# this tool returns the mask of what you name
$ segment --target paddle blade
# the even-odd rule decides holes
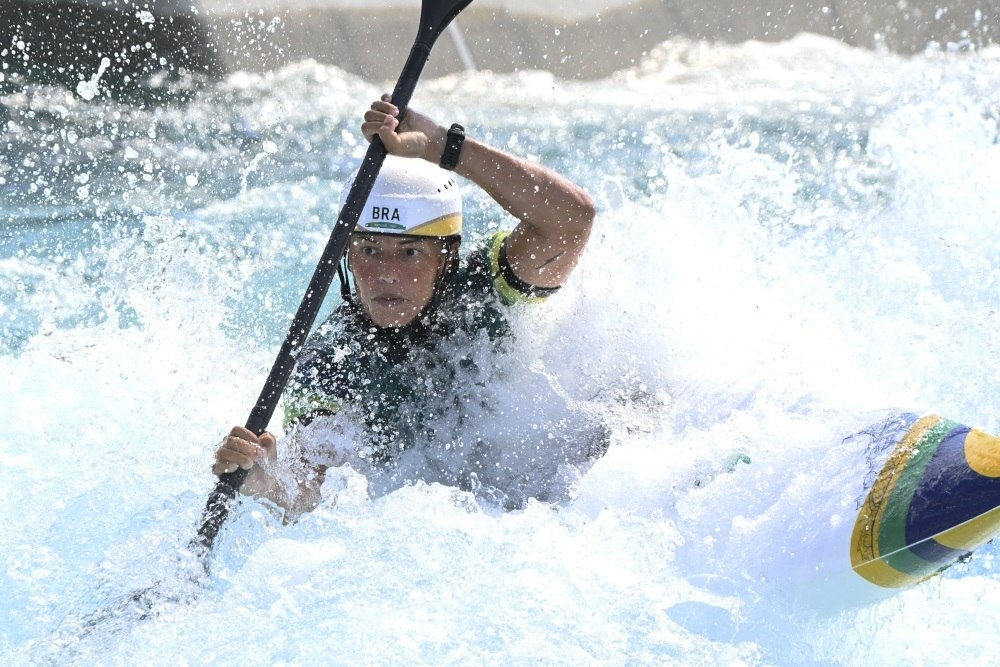
[[[472,0],[424,0],[422,4],[421,17],[421,30],[433,35],[433,39],[442,33],[456,16],[466,7],[471,4]],[[420,37],[425,37],[423,32]]]

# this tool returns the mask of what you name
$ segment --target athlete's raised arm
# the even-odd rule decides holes
[[[562,285],[578,261],[587,243],[595,215],[595,206],[588,194],[572,182],[548,168],[515,156],[485,144],[472,137],[465,137],[455,171],[478,185],[520,222],[507,239],[507,258],[516,276],[528,284],[540,287],[556,287]],[[447,129],[426,116],[409,108],[401,124],[397,119],[398,112],[389,95],[383,95],[365,115],[362,131],[369,140],[377,133],[391,154],[424,159],[435,164],[439,163],[447,138]]]

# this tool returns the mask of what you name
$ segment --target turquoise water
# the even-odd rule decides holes
[[[236,74],[221,82],[175,82],[179,101],[167,107],[82,98],[70,90],[5,81],[0,106],[0,209],[0,398],[9,415],[0,444],[0,656],[12,664],[452,664],[470,661],[527,664],[956,664],[979,660],[992,646],[1000,600],[992,545],[925,585],[877,602],[823,599],[814,566],[847,550],[827,537],[842,517],[815,517],[811,509],[856,496],[862,455],[840,442],[879,408],[901,405],[932,410],[992,432],[1000,432],[1000,244],[997,223],[1000,206],[1000,52],[928,53],[907,59],[806,36],[784,43],[717,47],[681,42],[666,44],[635,68],[598,82],[561,81],[543,72],[463,74],[421,82],[412,105],[516,153],[544,161],[587,187],[601,208],[593,242],[571,283],[545,307],[515,314],[521,346],[502,358],[488,388],[467,388],[492,406],[482,419],[512,441],[492,454],[516,476],[559,460],[559,436],[595,419],[610,428],[612,447],[592,468],[560,470],[569,499],[505,513],[413,466],[418,482],[387,494],[352,470],[327,483],[319,510],[287,527],[263,505],[245,502],[218,544],[209,581],[192,590],[178,562],[214,481],[208,470],[213,448],[231,424],[244,422],[328,234],[341,185],[365,151],[356,129],[358,112],[390,83],[361,81],[335,68],[304,62],[263,76]],[[139,623],[125,616],[82,638],[78,619],[155,580],[167,589],[158,617]],[[465,190],[471,239],[510,221],[480,193]],[[533,456],[504,457],[516,443],[529,443]],[[435,459],[435,465],[463,465],[459,457]],[[728,470],[737,452],[751,459]]]

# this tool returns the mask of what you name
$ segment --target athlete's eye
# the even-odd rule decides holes
[[[406,257],[418,257],[421,253],[420,249],[410,247],[405,249]]]
[[[374,256],[378,253],[378,249],[374,246],[362,246],[361,249],[362,254],[366,256]]]

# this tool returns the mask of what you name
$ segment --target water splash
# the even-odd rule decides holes
[[[72,654],[46,643],[66,617],[170,568],[212,483],[207,464],[224,429],[245,417],[330,227],[342,179],[357,165],[364,147],[356,132],[358,108],[382,89],[313,62],[192,90],[183,104],[129,107],[96,95],[89,103],[58,87],[24,86],[4,96],[2,115],[11,147],[0,162],[6,227],[0,238],[0,294],[4,315],[0,397],[13,415],[0,451],[0,483],[8,513],[0,534],[0,610],[8,620],[0,648],[12,661],[81,664],[90,654],[119,665],[183,654],[193,661],[237,659],[250,641],[271,661],[305,661],[321,652],[333,662],[528,659],[562,664],[611,663],[858,664],[860,656],[933,655],[946,637],[959,637],[967,659],[988,649],[996,591],[992,546],[934,583],[878,604],[821,615],[777,590],[778,572],[810,574],[805,538],[819,529],[801,509],[833,496],[851,469],[852,453],[838,446],[868,409],[899,403],[931,407],[997,432],[996,242],[993,241],[999,62],[993,53],[897,58],[801,37],[782,44],[733,47],[668,44],[635,69],[597,83],[564,82],[544,73],[466,73],[423,83],[414,105],[444,119],[458,118],[486,140],[544,160],[587,186],[601,206],[594,240],[572,282],[544,309],[515,317],[523,347],[512,359],[532,391],[519,393],[515,376],[488,389],[502,417],[545,392],[559,400],[530,405],[551,426],[582,415],[609,425],[611,449],[574,480],[557,506],[528,500],[520,511],[501,513],[469,491],[425,479],[379,495],[357,471],[329,480],[318,511],[287,527],[264,504],[246,503],[220,540],[212,581],[195,598],[142,626],[125,626]],[[468,193],[470,240],[483,236],[504,218],[482,194]],[[237,639],[225,632],[236,623],[248,630]]]

